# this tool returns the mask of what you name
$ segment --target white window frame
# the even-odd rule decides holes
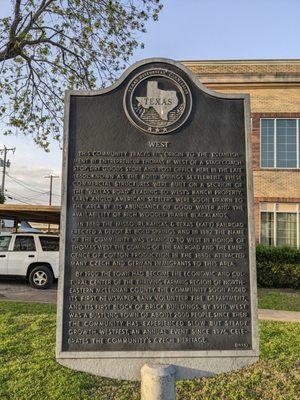
[[[273,169],[278,169],[291,170],[300,169],[300,159],[299,161],[300,156],[299,152],[300,130],[300,119],[298,118],[271,118],[263,117],[265,118],[260,118],[260,169],[266,170]],[[277,128],[277,120],[296,120],[296,151],[297,163],[296,167],[277,167],[277,148],[276,150],[277,144],[276,132]],[[274,139],[274,166],[272,167],[263,167],[262,164],[262,120],[273,120],[274,122],[274,133],[273,131]]]
[[[270,212],[274,214],[273,233],[274,243],[274,247],[277,247],[277,214],[284,212],[282,211],[277,211],[278,205],[283,204],[291,204],[296,206],[296,211],[294,212],[296,215],[296,246],[295,248],[299,249],[300,247],[300,203],[268,203],[273,205],[272,210],[268,211],[262,210],[262,204],[268,202],[264,202],[259,204],[259,243],[261,243],[261,214],[264,212]]]

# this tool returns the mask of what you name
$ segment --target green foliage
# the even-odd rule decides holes
[[[256,250],[257,270],[257,281],[259,287],[274,288],[289,288],[300,289],[300,250],[286,247],[267,247],[259,245]]]
[[[0,189],[0,204],[4,204],[6,199],[4,194]]]
[[[277,310],[296,311],[300,312],[300,291],[291,290],[289,289],[264,289],[260,288],[258,291],[258,307],[261,309],[272,309]]]
[[[295,323],[291,324],[265,321],[260,323],[260,361],[253,365],[238,371],[221,375],[207,379],[196,379],[178,383],[177,400],[270,400],[298,400],[299,396],[299,386],[300,324]]]
[[[256,249],[256,257],[258,262],[271,262],[283,264],[285,263],[290,264],[300,264],[300,250],[294,248],[288,247],[278,247],[266,246],[258,245]]]
[[[58,365],[55,360],[55,306],[36,304],[31,304],[0,302],[0,400],[9,400],[136,400],[140,399],[139,383],[108,379],[77,372]],[[298,400],[299,388],[299,375],[300,339],[300,324],[292,324],[272,322],[262,322],[260,326],[261,358],[258,363],[238,371],[204,379],[196,379],[177,383],[178,400],[283,400]]]
[[[101,378],[96,377],[83,373],[78,373],[70,369],[60,366],[55,360],[56,306],[50,305],[0,302],[0,399],[5,400],[96,400],[130,399],[138,400],[138,384]]]
[[[62,122],[64,93],[66,89],[91,89],[104,86],[113,81],[126,66],[135,49],[144,45],[140,41],[140,34],[146,32],[146,22],[151,19],[156,21],[162,8],[161,0],[83,0],[33,0],[27,1],[13,0],[11,16],[0,19],[0,120],[4,121],[8,127],[6,134],[12,133],[13,127],[25,134],[30,134],[36,142],[47,150],[50,136],[60,141]]]

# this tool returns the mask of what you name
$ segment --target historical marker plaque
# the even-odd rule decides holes
[[[178,379],[230,370],[256,361],[258,352],[252,198],[251,153],[249,122],[249,104],[247,95],[226,95],[208,91],[184,66],[162,58],[138,63],[127,71],[113,87],[95,92],[68,92],[66,99],[64,162],[64,176],[57,354],[58,361],[73,368],[113,377],[139,379],[139,368],[149,359],[177,365]]]

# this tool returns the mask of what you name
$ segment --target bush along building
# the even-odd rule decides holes
[[[255,231],[257,243],[270,246],[288,246],[300,249],[300,60],[249,60],[245,61],[186,61],[182,63],[192,70],[206,86],[216,91],[228,93],[249,93],[251,105],[253,157],[254,193],[255,217]]]

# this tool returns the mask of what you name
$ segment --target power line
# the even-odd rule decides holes
[[[40,194],[38,195],[49,195],[49,191],[41,191],[30,186],[26,184],[21,180],[12,176],[6,172],[6,176],[19,185],[30,191],[32,191],[38,193]],[[52,193],[52,196],[61,197],[61,195],[56,193]],[[23,195],[22,197],[24,197]]]
[[[38,194],[33,196],[27,197],[29,196],[23,196],[22,194],[22,197],[25,197],[30,200],[33,199],[39,198],[39,197],[47,194],[50,192],[46,192],[42,194]]]
[[[18,184],[31,191],[32,191],[42,194],[48,193],[48,190],[47,192],[43,191],[43,192],[39,190],[35,189],[34,189],[31,187],[27,185],[22,181],[16,178],[11,176],[10,174],[6,173],[7,176],[11,179]]]
[[[9,190],[9,192],[6,188],[6,193],[10,194],[15,195],[24,199],[29,200],[31,200],[35,197],[29,197],[22,195],[18,193],[13,192],[15,191]],[[41,203],[36,203],[36,204],[40,205],[44,205]]]
[[[25,202],[27,201],[23,201],[21,200],[16,198],[9,195],[6,196],[10,199],[15,200],[24,204],[30,205],[32,203]]]
[[[6,173],[6,177],[7,176],[11,179],[25,188],[31,191],[33,191],[44,195],[49,194],[49,191],[45,191],[43,192],[32,187],[24,183],[25,182],[21,180],[10,175],[11,174]],[[52,195],[54,196],[61,197],[61,195],[53,192]]]
[[[9,199],[15,200],[24,204],[32,205],[34,203],[26,201],[24,199],[30,200],[30,198],[21,195],[10,190],[9,193],[6,189],[6,193],[5,196]],[[40,203],[35,201],[34,204],[35,205],[45,205],[44,203]],[[22,200],[16,197],[14,197],[15,195],[23,198],[22,199]]]
[[[29,200],[35,199],[41,197],[39,196],[47,195],[50,193],[48,192],[44,192],[46,193],[37,194],[29,197],[27,196],[22,195],[18,193],[14,193],[17,194],[19,196],[20,196]],[[13,193],[10,189],[9,191]],[[41,200],[42,202],[42,199]]]

